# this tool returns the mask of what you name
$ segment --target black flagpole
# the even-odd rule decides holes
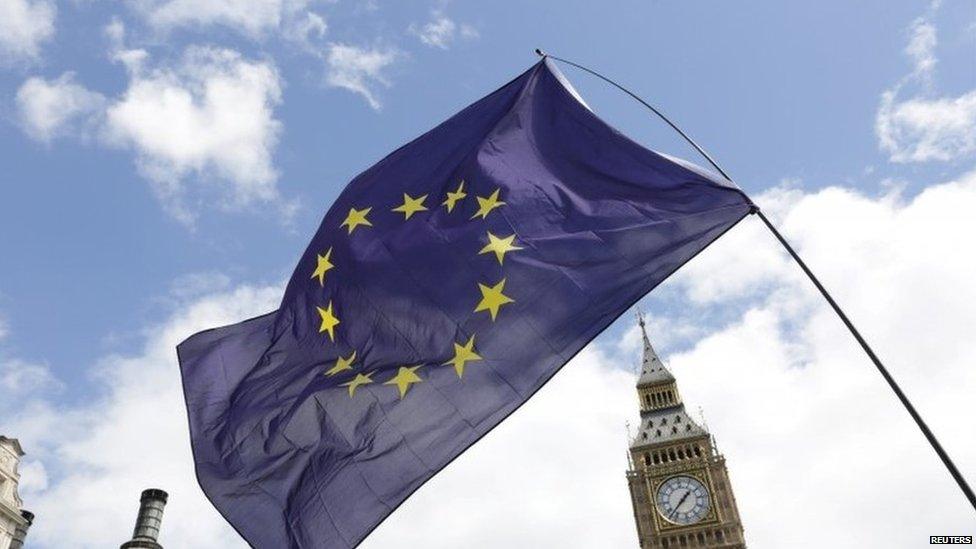
[[[913,405],[872,349],[830,294],[792,247],[772,224],[759,208],[753,210],[796,262],[826,300],[874,364],[882,376],[911,416],[964,494],[976,511],[976,495],[954,463]],[[675,124],[657,109],[632,92],[616,82],[591,69],[568,60],[548,54],[540,49],[535,49],[538,55],[568,64],[591,74],[616,87],[643,105],[664,121],[692,146],[698,152],[724,177],[732,183],[732,178],[724,171],[710,155]]]

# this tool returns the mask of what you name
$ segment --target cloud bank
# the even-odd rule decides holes
[[[222,207],[233,209],[260,203],[276,205],[287,211],[289,206],[282,201],[277,188],[278,174],[272,158],[283,126],[274,113],[281,100],[283,82],[272,61],[247,59],[233,49],[190,46],[175,63],[152,63],[146,50],[116,48],[111,57],[126,67],[129,80],[124,93],[110,99],[77,83],[72,72],[55,79],[29,78],[16,93],[19,117],[27,136],[46,143],[57,137],[95,134],[102,145],[133,151],[139,171],[151,182],[154,190],[168,212],[181,222],[193,224],[204,198],[214,196]],[[112,40],[120,43],[124,30],[117,21],[106,30]]]
[[[180,381],[176,364],[175,345],[193,332],[243,319],[275,308],[280,298],[280,287],[243,287],[210,295],[186,303],[168,319],[159,325],[147,326],[145,343],[140,352],[131,356],[106,356],[89,370],[100,389],[92,399],[77,405],[60,404],[56,393],[42,387],[17,391],[18,401],[2,414],[0,432],[16,434],[28,451],[21,492],[27,507],[39,517],[30,533],[31,547],[62,547],[66,538],[74,548],[96,548],[117,546],[130,537],[141,489],[160,486],[171,494],[163,526],[163,544],[175,547],[247,547],[209,504],[195,483]],[[43,469],[45,482],[27,476]]]
[[[153,181],[157,191],[179,218],[190,216],[181,202],[186,176],[192,174],[199,176],[216,175],[213,180],[225,183],[224,194],[232,206],[242,206],[257,202],[274,202],[278,197],[276,185],[278,175],[273,166],[272,155],[281,130],[281,123],[275,118],[274,107],[281,102],[281,80],[271,62],[247,60],[233,50],[208,47],[192,47],[187,49],[179,63],[148,70],[138,67],[130,68],[130,81],[126,92],[106,109],[105,133],[109,142],[136,152],[140,171]]]
[[[972,512],[912,422],[836,318],[759,223],[750,218],[694,260],[655,294],[678,305],[652,310],[652,339],[671,349],[668,359],[691,411],[700,405],[726,457],[751,547],[864,547],[918,547],[934,532],[968,532]],[[976,353],[968,328],[976,324],[975,256],[965,244],[976,228],[976,173],[970,173],[906,199],[895,191],[873,198],[839,186],[813,192],[776,188],[757,198],[855,320],[969,477],[976,475],[976,445],[968,418],[975,415]],[[627,443],[623,423],[638,420],[631,365],[639,355],[638,339],[632,328],[620,341],[596,342],[569,364],[538,396],[411,498],[366,541],[365,547],[425,545],[432,548],[559,545],[565,547],[626,546],[637,543],[624,475]],[[92,369],[101,386],[98,399],[73,406],[59,404],[53,389],[35,388],[5,419],[2,431],[17,434],[46,477],[23,495],[41,518],[31,536],[39,547],[54,547],[60,539],[72,539],[78,547],[103,547],[127,538],[141,488],[159,485],[172,493],[161,541],[169,546],[243,546],[204,499],[193,478],[174,344],[196,330],[244,319],[275,307],[281,288],[244,286],[195,297],[199,292],[183,293],[185,303],[166,322],[146,328],[143,350],[131,356],[107,356]],[[81,505],[73,494],[89,494]]]

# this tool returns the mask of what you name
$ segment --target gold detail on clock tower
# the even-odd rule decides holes
[[[629,451],[630,469],[627,474],[640,546],[644,549],[668,549],[690,547],[745,549],[744,534],[724,458],[715,447],[714,438],[686,413],[674,377],[661,361],[650,344],[642,316],[638,316],[644,345],[640,377],[637,384],[641,421],[637,435],[631,442]]]

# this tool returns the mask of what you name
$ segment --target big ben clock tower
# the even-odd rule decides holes
[[[639,317],[643,338],[643,358],[637,387],[641,418],[640,428],[629,449],[630,467],[627,475],[641,549],[665,549],[691,547],[745,549],[743,530],[729,479],[724,457],[718,452],[709,433],[686,413],[675,379],[656,354],[648,339],[643,317]]]

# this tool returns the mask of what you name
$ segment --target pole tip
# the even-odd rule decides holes
[[[534,50],[537,55],[541,57],[546,57],[548,54],[540,48],[537,48]]]

